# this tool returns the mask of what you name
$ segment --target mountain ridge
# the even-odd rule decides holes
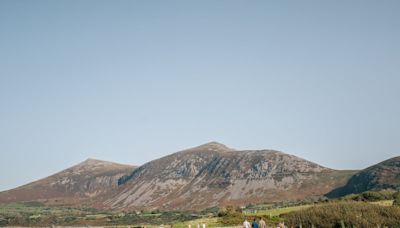
[[[339,187],[344,186],[349,179],[356,171],[350,170],[334,170],[290,154],[275,150],[240,150],[231,148],[221,143],[213,141],[194,147],[182,150],[148,162],[137,167],[89,158],[82,162],[48,177],[8,191],[0,192],[0,202],[37,201],[44,202],[49,205],[75,205],[115,210],[140,209],[200,209],[218,206],[231,205],[244,205],[252,203],[285,201],[321,197]]]
[[[74,204],[85,201],[102,194],[117,187],[117,179],[133,170],[134,166],[118,164],[118,163],[89,158],[73,166],[58,172],[54,174],[12,189],[0,192],[0,202],[4,203],[11,202],[38,201],[45,202],[51,204]]]
[[[371,190],[394,189],[400,189],[400,155],[383,161],[376,164],[368,167],[358,172],[350,178],[348,182],[343,186],[339,188],[335,189],[327,194],[328,197],[340,197],[349,194],[356,194]]]
[[[344,184],[352,171],[341,171],[330,169],[300,158],[296,156],[273,150],[236,150],[216,142],[212,142],[177,152],[149,162],[137,168],[130,174],[121,178],[119,182],[120,190],[104,203],[106,207],[117,208],[139,208],[144,207],[174,209],[187,209],[188,205],[203,208],[229,204],[253,203],[260,200],[302,199],[313,196],[321,196],[334,188]],[[309,187],[321,181],[321,186],[317,188]]]

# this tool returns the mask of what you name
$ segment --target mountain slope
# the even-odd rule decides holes
[[[300,158],[280,152],[271,150],[256,150],[236,151],[214,141],[197,147],[179,152],[150,162],[137,168],[131,174],[119,179],[120,188],[109,200],[105,201],[104,206],[114,208],[154,208],[177,209],[196,209],[231,204],[241,205],[245,204],[287,200],[294,200],[323,195],[335,188],[343,185],[354,172],[350,171],[338,171],[326,168]]]
[[[400,156],[389,159],[360,171],[350,178],[348,182],[345,186],[338,188],[327,194],[327,196],[332,197],[338,197],[353,193],[359,193],[370,190],[378,190],[391,188],[394,189],[400,188]]]
[[[69,205],[80,204],[84,201],[106,193],[117,188],[117,180],[121,177],[131,172],[133,168],[132,166],[119,164],[110,162],[91,159],[89,159],[81,163],[51,176],[14,189],[2,192],[0,192],[0,203],[30,201],[41,201],[50,204],[65,204]]]

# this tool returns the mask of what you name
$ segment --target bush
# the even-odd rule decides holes
[[[398,227],[400,224],[400,207],[388,207],[370,204],[363,202],[341,202],[339,203],[329,203],[312,207],[308,209],[289,213],[283,216],[286,223],[290,226],[297,226],[301,224],[304,227],[310,227],[313,225],[316,227],[342,227],[343,225],[347,227],[374,227],[381,226]]]
[[[384,200],[387,198],[384,195],[379,192],[368,191],[363,193],[362,192],[362,196],[365,201],[377,201]]]
[[[219,216],[217,217],[223,217],[227,215],[227,208],[225,207],[221,207],[223,208],[220,208],[217,215]]]
[[[393,205],[398,206],[400,206],[400,192],[397,192],[393,194],[393,198],[394,200]]]
[[[0,226],[6,226],[8,224],[8,220],[5,218],[0,216]]]
[[[390,190],[381,190],[379,191],[368,191],[358,194],[350,194],[346,196],[342,197],[342,199],[346,200],[363,201],[368,202],[372,202],[384,200],[392,200],[396,191]]]
[[[232,225],[241,224],[245,218],[242,212],[241,208],[233,206],[226,206],[228,207],[224,207],[219,210],[218,215],[220,223],[228,225]]]

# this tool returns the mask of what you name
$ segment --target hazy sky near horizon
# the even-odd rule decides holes
[[[137,165],[182,149],[213,141],[217,141],[237,149],[277,149],[336,169],[360,169],[400,154],[400,1],[232,1],[41,1],[1,0],[0,8],[0,190],[7,189],[47,176],[77,163],[89,157]]]

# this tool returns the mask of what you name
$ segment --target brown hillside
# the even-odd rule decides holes
[[[86,160],[86,161],[48,177],[28,184],[8,191],[0,192],[0,203],[31,201],[39,201],[52,204],[80,205],[87,200],[116,189],[117,187],[117,180],[121,177],[129,173],[133,170],[132,166],[119,164],[110,162],[91,159]]]
[[[339,171],[326,168],[295,156],[272,150],[250,150],[238,151],[216,142],[213,142],[179,152],[150,162],[137,168],[131,174],[119,179],[120,188],[106,201],[103,206],[117,209],[134,208],[196,209],[231,204],[243,205],[251,203],[304,199],[308,197],[321,196],[335,188],[343,185],[354,172],[350,171]]]

